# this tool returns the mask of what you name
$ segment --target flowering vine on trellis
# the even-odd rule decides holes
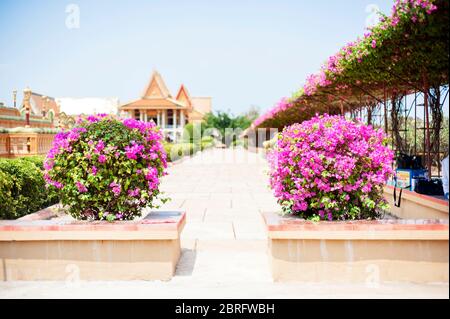
[[[298,114],[306,107],[318,107],[318,101],[323,104],[329,104],[331,108],[341,103],[360,105],[359,95],[371,92],[370,98],[380,100],[382,89],[389,88],[393,90],[416,90],[422,86],[425,77],[428,84],[437,86],[448,83],[448,40],[449,36],[448,21],[448,0],[397,0],[394,5],[390,16],[381,15],[380,21],[377,25],[368,28],[363,37],[359,37],[356,41],[347,43],[341,50],[327,59],[318,73],[308,76],[302,88],[293,94],[290,98],[284,97],[270,110],[254,121],[252,128],[261,127],[280,126],[286,117],[291,121],[297,118],[308,119]],[[289,116],[282,117],[288,111]],[[308,112],[304,116],[312,116]]]

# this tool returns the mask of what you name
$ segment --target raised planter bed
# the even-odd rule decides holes
[[[86,280],[168,280],[172,278],[180,255],[180,235],[185,223],[185,212],[152,212],[141,220],[111,223],[107,222],[89,222],[66,219],[51,219],[52,215],[47,210],[42,212],[30,215],[20,220],[0,222],[0,280],[71,280],[75,279]]]
[[[403,189],[399,207],[394,206],[394,188],[391,186],[385,186],[384,191],[385,197],[388,201],[390,205],[390,213],[400,218],[405,219],[449,219],[449,201],[438,199],[430,196],[422,195],[408,190],[404,190]],[[397,203],[398,201],[399,191],[397,188]]]
[[[269,254],[273,278],[276,281],[331,282],[376,284],[382,282],[398,282],[402,281],[422,283],[435,282],[449,282],[449,227],[448,220],[394,220],[339,222],[324,222],[314,223],[290,217],[282,217],[273,213],[263,213],[269,241]]]

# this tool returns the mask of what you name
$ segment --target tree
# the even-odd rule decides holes
[[[256,120],[260,115],[261,111],[259,106],[251,105],[248,111],[244,113],[244,116],[250,120],[252,122]]]
[[[239,138],[240,133],[244,130],[248,128],[251,124],[253,120],[244,115],[233,116],[233,115],[226,112],[218,111],[216,114],[212,113],[208,113],[205,117],[205,126],[208,128],[214,128],[219,131],[221,136],[222,142],[228,146]]]

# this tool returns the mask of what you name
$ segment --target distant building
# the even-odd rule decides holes
[[[55,98],[37,93],[28,88],[23,91],[23,99],[21,103],[17,103],[17,92],[13,92],[13,106],[9,107],[0,102],[0,127],[7,128],[23,127],[46,128],[67,128],[73,126],[77,117],[81,117],[99,113],[104,113],[118,116],[119,98]],[[27,111],[29,115],[27,124]]]
[[[0,104],[0,127],[7,128],[23,127],[26,126],[40,128],[51,128],[56,127],[57,122],[56,120],[60,113],[58,105],[53,97],[46,96],[32,91],[27,87],[23,92],[23,99],[21,103],[17,103],[17,92],[13,91],[13,106],[9,107],[1,103]],[[28,124],[27,121],[27,112],[28,114]]]
[[[193,122],[197,120],[203,120],[206,113],[211,112],[211,97],[191,97],[188,92],[185,86],[181,85],[175,97],[172,96],[165,84],[160,74],[155,70],[149,82],[140,98],[120,106],[120,112],[131,118],[147,122],[152,121],[158,125],[162,130],[166,137],[172,140],[177,140],[181,137],[185,124]]]

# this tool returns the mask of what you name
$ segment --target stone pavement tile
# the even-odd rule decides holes
[[[252,193],[251,195],[255,201],[260,203],[261,202],[271,204],[275,204],[277,203],[277,199],[274,197],[272,193],[263,193],[265,194],[257,193]]]
[[[276,199],[271,191],[267,191],[269,192],[260,193],[256,192],[252,192],[252,194],[251,194],[254,199],[258,201],[272,201],[276,202]]]
[[[266,191],[258,191],[252,190],[251,189],[250,194],[255,201],[259,200],[257,199],[263,197],[270,198],[274,198],[274,196],[272,192]]]
[[[207,202],[206,200],[198,199],[186,199],[181,207],[187,210],[196,211],[202,210],[202,211],[207,208]]]
[[[214,200],[191,199],[187,199],[183,204],[182,208],[190,209],[194,209],[194,210],[202,208],[205,209],[205,208],[216,209],[224,209],[231,208],[231,200],[222,199]]]
[[[239,283],[257,280],[260,281],[270,281],[271,277],[270,273],[269,262],[267,255],[267,242],[263,240],[244,240],[240,241],[220,240],[199,240],[197,246],[197,253],[196,264],[192,275],[199,278],[199,280],[214,280],[218,282],[232,282]]]
[[[206,208],[204,207],[194,206],[196,207],[190,206],[182,206],[179,210],[185,211],[188,216],[195,217],[195,219],[203,220],[205,214]]]
[[[187,193],[192,192],[194,187],[192,184],[187,184],[171,185],[165,186],[167,185],[162,184],[160,189],[161,189],[162,192],[171,193]]]
[[[170,198],[175,199],[180,199],[184,200],[188,199],[192,199],[209,200],[211,196],[211,194],[209,193],[194,193],[190,192],[192,193],[174,193],[170,194]]]
[[[279,205],[275,199],[268,199],[266,200],[262,200],[256,201],[257,203],[257,207],[262,211],[279,211],[281,210],[281,206]]]
[[[255,201],[252,196],[250,192],[242,191],[244,192],[236,193],[232,193],[232,200],[235,201],[243,201],[253,203],[255,203]]]
[[[212,191],[212,188],[215,186],[211,185],[199,184],[198,185],[194,185],[196,186],[191,190],[191,192],[196,193],[207,193]]]
[[[254,206],[245,209],[235,208],[215,208],[213,209],[208,207],[207,209],[209,213],[216,214],[226,214],[230,215],[231,214],[244,216],[247,215],[259,215],[259,209],[258,209],[255,204]]]
[[[173,199],[173,198],[167,202],[160,207],[160,210],[179,210],[184,202],[186,200],[182,199]]]
[[[237,240],[264,240],[267,238],[267,234],[264,228],[264,223],[261,217],[259,220],[252,221],[238,220],[233,220],[233,225],[235,236]]]
[[[210,193],[210,198],[212,201],[217,200],[227,200],[231,201],[233,194],[231,193],[227,193],[214,192]]]
[[[234,198],[231,202],[231,208],[237,210],[254,210],[259,208],[256,202],[254,201],[250,201],[234,200]]]
[[[231,187],[231,193],[238,195],[241,194],[250,194],[254,191],[253,190],[251,187],[245,186],[238,187],[234,186],[235,187]]]
[[[250,211],[252,210],[247,211],[243,210],[227,209],[213,209],[207,208],[206,211],[204,220],[205,222],[212,221],[224,221],[231,222],[236,220],[240,220],[251,221],[257,222],[262,217],[258,211]]]
[[[243,174],[235,174],[237,175],[233,176],[226,181],[227,186],[245,188],[243,187],[247,188],[248,186],[246,182],[246,181],[248,177]]]
[[[265,180],[255,180],[253,184],[252,183],[248,183],[248,186],[252,188],[255,192],[260,192],[262,193],[267,192],[271,193],[273,192],[271,188],[270,189],[270,184],[268,180],[264,179]]]
[[[260,185],[258,186],[249,187],[249,190],[250,188],[252,194],[258,195],[273,194],[272,190],[266,186]]]
[[[212,189],[210,189],[211,192],[216,193],[230,193],[232,192],[232,188],[229,186],[225,184],[220,185],[220,184],[213,186]]]
[[[186,223],[186,225],[181,235],[181,239],[195,239],[204,240],[215,239],[234,240],[234,234],[232,224],[231,222],[209,222],[191,221]]]
[[[227,209],[231,208],[231,200],[229,199],[220,199],[212,200],[213,199],[206,201],[205,200],[206,206],[209,209]]]
[[[186,223],[197,222],[203,222],[205,218],[205,213],[206,209],[192,210],[185,209],[187,210],[181,209],[184,210],[186,213]]]
[[[265,206],[260,206],[259,211],[262,212],[268,212],[281,213],[282,211],[282,209],[280,205],[263,205]]]

